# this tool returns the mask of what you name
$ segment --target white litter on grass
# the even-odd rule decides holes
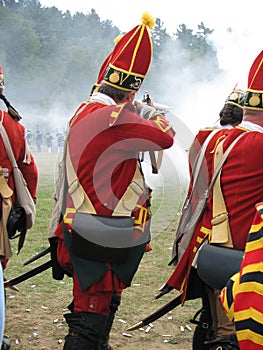
[[[42,306],[42,307],[43,310],[47,310],[49,308],[45,306]]]
[[[16,346],[17,345],[19,344],[19,340],[17,338],[15,341]]]
[[[132,335],[127,333],[122,333],[123,336],[128,337],[132,337]]]
[[[149,324],[146,329],[145,332],[145,333],[149,333],[150,331],[153,327],[151,324]]]
[[[31,285],[31,288],[35,288],[36,287],[35,283],[34,285]]]
[[[188,325],[186,325],[186,328],[190,331],[193,329]]]
[[[171,337],[171,335],[169,334],[164,334],[161,336],[166,337]]]
[[[171,320],[174,318],[171,316],[170,316],[166,319]]]
[[[28,308],[24,310],[27,312],[31,312],[31,309]]]
[[[54,319],[53,322],[53,323],[57,323],[59,320],[58,319]]]
[[[140,286],[142,285],[138,283],[134,283],[133,286]]]
[[[119,322],[123,323],[124,324],[128,323],[124,320],[120,319],[119,318]]]
[[[180,331],[182,332],[186,331],[185,330],[183,326],[180,326]]]
[[[59,339],[58,342],[58,344],[62,344],[63,340],[61,339]]]

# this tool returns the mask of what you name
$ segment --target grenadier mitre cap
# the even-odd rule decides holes
[[[263,108],[263,51],[261,51],[254,61],[250,69],[248,79],[248,87],[246,93],[245,101],[244,106],[247,109],[258,110],[262,110]]]
[[[234,87],[233,91],[230,93],[225,102],[225,104],[231,104],[241,108],[244,106],[245,99],[246,93],[246,91],[239,89],[235,87]]]
[[[106,58],[103,63],[100,69],[98,76],[97,81],[93,86],[90,93],[90,97],[94,92],[97,92],[102,81],[107,67],[108,67],[112,53],[112,51]]]
[[[142,17],[142,23],[134,28],[123,36],[116,45],[113,51],[104,76],[103,82],[108,85],[125,91],[138,91],[144,79],[149,68],[152,56],[152,43],[149,30],[154,28],[155,22],[154,18],[147,13],[144,13]]]
[[[98,76],[97,81],[93,86],[90,94],[91,96],[93,92],[97,92],[99,87],[102,82],[104,78],[105,73],[107,68],[110,63],[110,62],[112,55],[112,51],[106,58],[103,63],[101,67]],[[114,39],[114,43],[117,44],[122,37],[121,34]]]

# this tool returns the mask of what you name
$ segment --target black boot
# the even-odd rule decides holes
[[[11,344],[9,338],[4,335],[2,341],[2,343],[1,350],[7,350],[11,349]]]
[[[117,311],[121,301],[121,297],[118,295],[113,295],[110,305],[110,313],[107,319],[107,320],[103,333],[101,340],[101,343],[100,350],[113,350],[113,349],[109,344],[109,335],[113,324],[116,311]]]
[[[67,336],[65,338],[64,350],[100,350],[100,340],[108,317],[98,313],[78,312],[73,312],[70,314],[65,314],[64,316],[69,327],[69,331]]]
[[[209,301],[207,297],[203,297],[202,300],[202,308],[195,314],[193,318],[190,322],[195,324],[197,325],[194,332],[192,346],[193,344],[192,350],[210,350],[209,346],[205,342],[212,338],[212,319],[211,317]],[[197,319],[200,314],[199,320],[197,320]]]

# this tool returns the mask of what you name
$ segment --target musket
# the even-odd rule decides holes
[[[149,151],[150,161],[151,159],[152,173],[154,174],[158,174],[158,168],[156,158],[154,152],[155,151]]]
[[[30,278],[35,276],[43,272],[51,267],[52,267],[52,260],[49,260],[41,265],[26,272],[12,279],[5,281],[4,282],[4,287],[10,287],[18,284],[25,281]]]
[[[148,92],[146,91],[141,102],[151,106],[162,113],[165,114],[170,107],[164,105],[153,103],[150,96]],[[149,153],[152,169],[152,173],[154,174],[158,174],[159,168],[159,164],[157,163],[161,163],[161,161],[162,155],[158,161],[156,159],[155,152],[153,151],[149,151]],[[162,154],[162,151],[160,151],[159,154]]]
[[[20,290],[15,286],[6,286],[9,288],[15,291],[20,292]],[[6,279],[4,276],[4,281],[6,281]]]
[[[158,103],[152,101],[150,96],[148,92],[146,91],[143,97],[142,102],[152,106],[157,110],[164,114],[171,110],[171,107],[169,106]]]
[[[21,115],[19,113],[11,104],[7,99],[1,92],[0,94],[0,99],[2,99],[6,106],[8,110],[8,112],[12,117],[14,120],[18,120],[18,121],[22,119]]]
[[[179,295],[168,303],[163,306],[159,309],[145,318],[139,322],[131,326],[126,329],[128,331],[132,331],[144,326],[148,325],[151,323],[152,323],[167,313],[181,304],[181,300],[182,294]]]
[[[23,264],[25,266],[37,260],[51,252],[51,246],[47,248],[36,254],[32,257],[25,261]]]
[[[182,293],[172,300],[153,313],[148,316],[139,322],[129,327],[128,327],[127,331],[135,330],[141,327],[152,323],[173,309],[182,304],[187,300],[193,300],[202,297],[204,294],[204,285],[202,281],[196,273],[195,269],[192,269],[189,276],[189,280],[187,288],[185,295]],[[165,284],[165,288],[161,288],[161,293],[155,297],[156,300],[165,294],[169,293],[174,288]]]

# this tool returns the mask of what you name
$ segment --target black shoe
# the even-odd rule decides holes
[[[3,336],[2,344],[1,349],[2,350],[7,350],[11,349],[11,344],[9,338],[5,336]]]

